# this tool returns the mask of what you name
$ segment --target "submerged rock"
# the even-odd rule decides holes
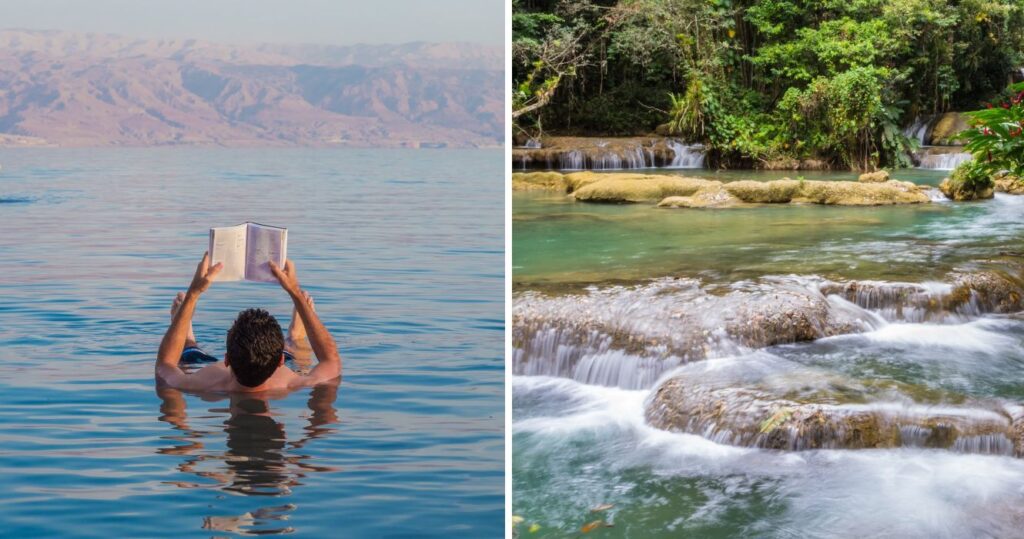
[[[869,183],[877,183],[889,181],[890,177],[888,171],[884,170],[878,170],[878,171],[861,174],[858,178],[858,182]]]

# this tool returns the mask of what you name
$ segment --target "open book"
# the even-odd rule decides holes
[[[209,249],[210,255],[210,264],[223,263],[224,267],[217,276],[216,281],[236,281],[243,280],[265,282],[276,282],[268,264],[271,260],[283,269],[286,258],[287,244],[287,229],[248,222],[235,226],[210,229]]]

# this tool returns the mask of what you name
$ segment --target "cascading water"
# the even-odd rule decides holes
[[[926,146],[926,138],[933,118],[927,117],[916,117],[913,122],[902,130],[904,136],[917,141],[919,146]]]
[[[964,152],[933,152],[931,147],[926,147],[921,150],[918,155],[919,161],[918,168],[940,170],[953,170],[961,163],[971,159],[971,154]]]
[[[662,213],[636,206],[575,205],[569,214],[563,202],[528,198],[518,210],[531,218],[514,225],[520,278],[513,301],[513,511],[550,536],[578,535],[582,524],[600,519],[615,526],[599,532],[614,537],[682,536],[835,537],[1017,537],[1024,517],[1024,441],[1024,310],[1020,250],[1024,197],[999,193],[990,202],[907,208],[770,208]],[[939,183],[940,173],[920,171],[912,173]],[[551,207],[550,222],[537,221],[539,209]]]
[[[704,147],[699,144],[685,144],[674,140],[667,143],[674,153],[674,156],[667,168],[692,169],[703,168],[705,160]]]
[[[559,164],[558,168],[562,170],[582,170],[586,168],[586,159],[584,153],[579,150],[573,150],[559,154]]]
[[[513,149],[513,167],[520,170],[535,168],[562,170],[615,170],[657,168],[702,168],[704,164],[703,146],[696,144],[686,144],[676,140],[655,138],[647,139],[588,139],[582,142],[577,139],[562,142],[567,147],[542,147],[538,140],[530,140],[522,147]]]

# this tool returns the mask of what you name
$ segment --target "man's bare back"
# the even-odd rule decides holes
[[[293,263],[288,259],[283,270],[272,264],[271,269],[283,288],[293,300],[294,312],[286,343],[268,356],[264,346],[260,360],[270,359],[276,362],[276,367],[271,363],[254,364],[248,355],[240,353],[234,358],[226,353],[223,361],[210,364],[189,375],[179,367],[179,361],[185,351],[196,346],[191,321],[199,297],[206,291],[221,268],[220,264],[209,266],[209,254],[205,254],[197,269],[188,292],[178,294],[172,306],[172,321],[161,343],[156,364],[156,379],[170,387],[189,391],[241,392],[287,391],[327,382],[336,382],[341,373],[341,361],[334,341],[316,314],[312,298],[300,288]],[[307,374],[298,374],[284,364],[285,351],[297,358],[304,357],[308,362],[310,349],[319,361]],[[243,330],[234,342],[236,350],[248,351],[247,335]],[[229,350],[233,337],[229,331]],[[241,383],[239,376],[250,383]],[[239,320],[248,312],[242,311]],[[274,328],[280,328],[271,320]]]

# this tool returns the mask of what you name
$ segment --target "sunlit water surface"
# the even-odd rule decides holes
[[[199,537],[287,533],[312,537],[498,536],[503,530],[503,250],[501,153],[496,151],[115,149],[92,150],[43,149],[0,152],[0,354],[0,535],[15,537],[68,536]],[[207,229],[248,220],[289,227],[289,253],[323,320],[338,340],[345,367],[341,387],[303,390],[276,400],[208,398],[155,390],[152,366],[174,293],[185,288],[207,243]],[[195,318],[196,337],[211,353],[222,355],[225,331],[239,309],[263,305],[286,325],[291,316],[289,299],[273,284],[217,283],[201,298]]]

